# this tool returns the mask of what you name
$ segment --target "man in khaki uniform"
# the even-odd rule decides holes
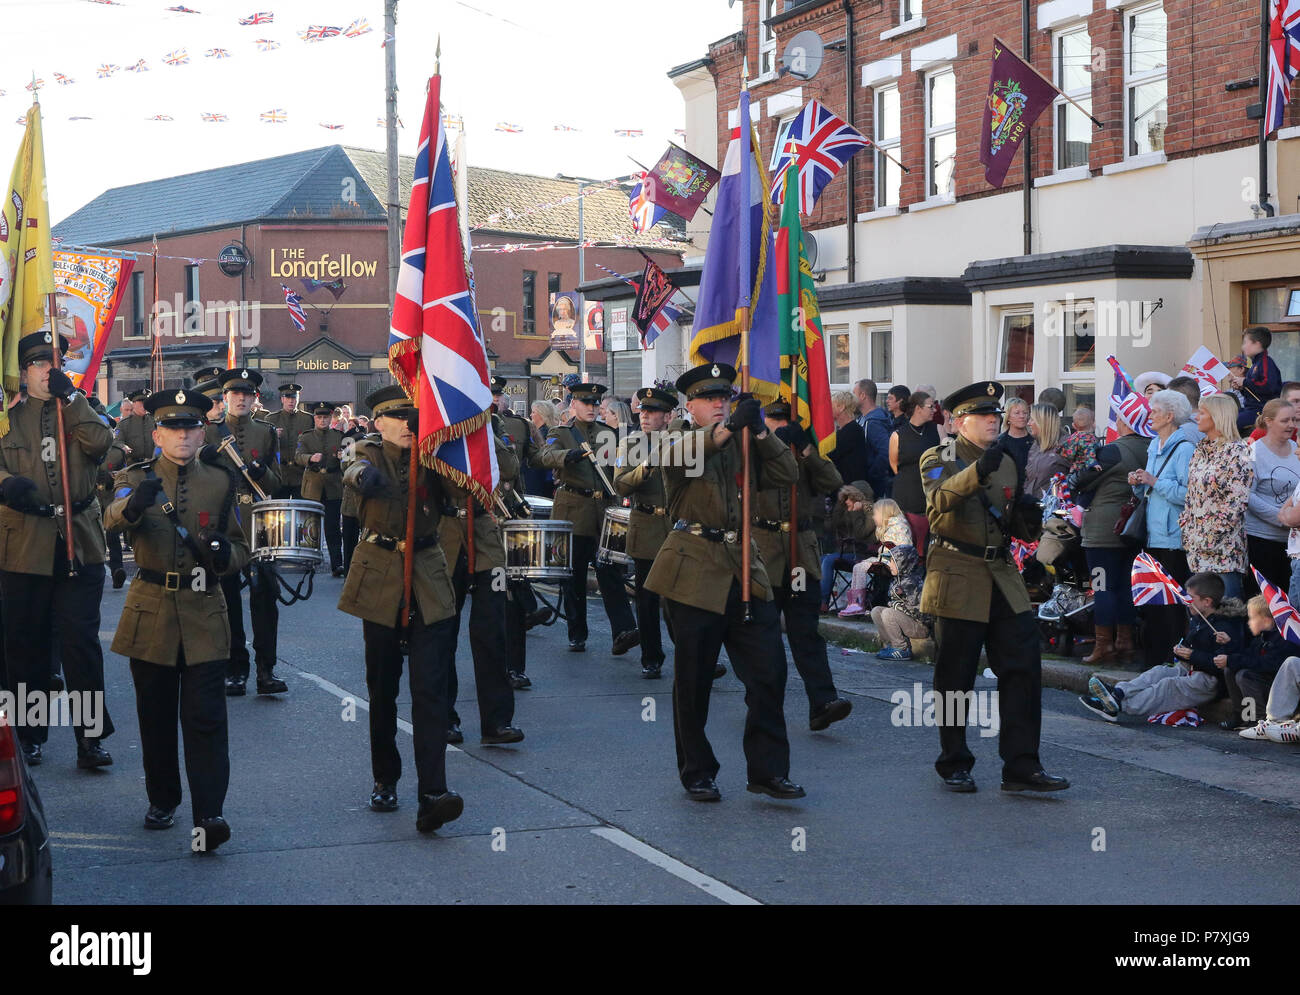
[[[155,445],[152,440],[152,433],[155,426],[153,417],[147,413],[145,402],[150,395],[149,389],[143,388],[129,393],[122,407],[122,417],[119,421],[114,437],[116,441],[122,445],[130,461],[138,461],[151,458],[155,451]]]
[[[693,801],[718,801],[721,797],[715,781],[719,766],[705,733],[714,668],[723,645],[746,691],[747,716],[744,737],[748,790],[781,799],[803,798],[804,790],[789,780],[789,749],[783,711],[786,665],[770,581],[756,545],[751,542],[750,621],[745,621],[741,585],[742,570],[740,481],[743,465],[739,432],[750,431],[751,487],[788,486],[797,479],[797,464],[788,449],[764,425],[758,400],[742,399],[728,419],[730,391],[737,371],[724,364],[705,364],[683,374],[675,385],[685,396],[693,425],[670,430],[659,451],[671,527],[645,585],[663,597],[674,650],[674,728],[680,780]]]
[[[573,522],[572,557],[573,576],[562,588],[568,624],[569,650],[583,653],[588,635],[586,612],[588,566],[594,565],[598,584],[614,637],[613,655],[620,655],[639,643],[640,637],[618,567],[597,562],[597,549],[606,509],[617,500],[604,483],[582,445],[587,444],[595,455],[604,447],[610,464],[619,440],[614,429],[595,419],[605,385],[578,383],[571,388],[570,403],[576,418],[571,426],[556,426],[532,464],[555,471],[560,483],[555,492],[551,518]],[[601,465],[607,479],[613,466]]]
[[[312,430],[299,434],[294,462],[302,474],[301,495],[303,499],[321,502],[324,507],[324,528],[332,575],[340,578],[344,574],[341,549],[340,514],[343,491],[341,459],[345,436],[339,431],[328,427],[334,406],[320,401],[309,410],[315,424]]]
[[[21,684],[30,692],[49,694],[53,634],[57,630],[66,689],[88,701],[93,694],[104,704],[104,668],[99,636],[106,544],[96,489],[99,464],[113,442],[112,433],[62,370],[53,370],[53,340],[47,331],[23,336],[16,351],[29,398],[10,409],[10,430],[0,440],[0,578],[5,618],[5,686],[15,694]],[[106,707],[101,707],[102,725],[96,729],[86,708],[76,729],[78,767],[89,768],[110,765],[112,758],[99,742],[115,730]],[[17,735],[30,765],[39,764],[48,726],[18,725]],[[59,447],[66,450],[72,507],[65,512]],[[57,405],[63,405],[65,437],[57,446]],[[74,564],[67,563],[66,540],[69,518],[74,542]],[[68,339],[59,335],[61,355],[68,350]]]
[[[252,478],[267,495],[278,492],[280,480],[275,468],[279,443],[271,427],[253,418],[251,412],[262,378],[258,372],[244,368],[222,371],[219,381],[227,410],[224,422],[207,424],[205,438],[206,444],[219,446],[225,436],[230,435]],[[287,685],[275,675],[278,629],[277,583],[271,571],[260,561],[252,560],[244,572],[248,578],[250,615],[256,661],[258,694],[286,693]],[[222,577],[221,582],[228,607],[232,642],[226,690],[228,696],[244,696],[250,667],[243,617],[240,577],[238,573]],[[251,505],[259,498],[228,453],[222,452],[221,464],[238,476],[237,514],[242,524],[251,528]]]
[[[474,563],[472,575],[468,564],[468,492],[450,480],[441,481],[445,499],[438,539],[451,570],[456,596],[456,626],[452,639],[453,664],[449,676],[450,723],[448,743],[464,742],[455,705],[459,685],[454,660],[464,603],[472,588],[472,604],[469,622],[469,635],[475,678],[482,744],[503,745],[523,741],[524,733],[512,725],[515,703],[507,665],[509,654],[506,605],[507,597],[504,580],[506,558],[501,527],[491,511],[474,500]],[[518,475],[518,467],[512,448],[493,433],[501,482]]]
[[[279,385],[281,410],[264,416],[262,420],[273,428],[276,435],[280,482],[278,490],[271,496],[280,499],[297,499],[303,497],[304,468],[295,461],[300,434],[314,430],[313,416],[298,409],[302,387],[293,383]]]
[[[403,566],[409,486],[417,486],[412,596],[416,614],[405,636],[410,658],[409,678],[419,801],[417,830],[428,833],[461,816],[464,800],[447,787],[445,759],[450,710],[448,677],[454,664],[455,592],[437,534],[443,499],[442,480],[433,470],[420,466],[416,482],[410,480],[410,448],[415,442],[415,410],[398,384],[374,390],[366,399],[383,440],[367,437],[356,444],[355,456],[344,476],[346,486],[358,492],[362,537],[356,549],[338,605],[340,610],[363,619],[373,777],[375,781],[370,808],[384,813],[398,808],[396,786],[402,770],[396,743],[398,694],[403,664]]]
[[[822,457],[805,429],[790,420],[790,403],[779,399],[765,408],[765,424],[784,445],[793,449],[800,471],[794,499],[797,563],[790,564],[791,487],[766,488],[754,496],[754,535],[773,586],[774,601],[784,620],[791,656],[804,683],[810,706],[810,729],[820,731],[850,715],[852,704],[836,692],[828,661],[826,643],[819,631],[821,560],[816,528],[809,512],[820,496],[837,493],[844,482],[834,465]],[[792,566],[803,572],[792,579]]]
[[[225,417],[225,406],[224,399],[220,385],[220,377],[225,371],[224,367],[210,366],[199,369],[194,375],[195,381],[194,389],[202,393],[210,399],[213,403],[206,415],[206,423],[216,423],[223,422]]]
[[[936,649],[934,685],[940,719],[941,752],[935,767],[948,790],[971,793],[977,789],[970,772],[974,759],[966,744],[965,714],[983,648],[998,681],[1003,791],[1053,791],[1070,787],[1067,779],[1045,773],[1038,755],[1041,721],[1041,663],[1039,634],[1024,582],[1010,555],[1011,537],[1034,541],[1041,531],[1041,512],[1036,501],[1023,494],[1016,464],[1000,445],[1002,385],[984,380],[947,396],[942,406],[953,414],[957,436],[923,454],[919,466],[927,501],[931,541],[920,610],[934,616]]]
[[[103,515],[108,530],[130,535],[137,566],[111,649],[129,658],[136,694],[142,753],[149,807],[144,821],[145,829],[169,829],[182,796],[177,750],[177,715],[183,738],[195,836],[192,844],[197,851],[211,851],[231,837],[222,813],[229,780],[228,734],[224,684],[231,643],[220,577],[236,573],[248,560],[248,550],[235,510],[236,480],[229,470],[197,460],[211,399],[197,390],[158,391],[146,402],[158,425],[154,433],[161,455],[129,466],[117,474],[115,498]]]
[[[101,464],[97,479],[97,490],[101,508],[106,508],[112,499],[114,475],[132,461],[127,452],[128,445],[120,439],[115,439]],[[107,552],[114,591],[125,586],[126,574],[123,564],[122,537],[120,533],[113,532],[107,534]]]
[[[646,452],[656,436],[666,428],[678,401],[677,393],[657,387],[648,387],[636,391],[640,414],[640,431],[631,433],[620,448],[619,468],[615,470],[613,483],[618,494],[631,500],[626,551],[634,560],[636,584],[637,617],[640,636],[642,676],[647,679],[659,679],[664,658],[661,632],[659,596],[645,587],[645,582],[669,529],[662,471],[647,458],[635,463],[631,462],[628,453]]]

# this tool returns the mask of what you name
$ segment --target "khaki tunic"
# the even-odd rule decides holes
[[[398,627],[403,591],[403,552],[364,541],[368,533],[404,541],[406,529],[410,452],[387,442],[373,441],[368,437],[356,445],[355,458],[344,475],[345,488],[356,491],[358,478],[367,466],[375,466],[388,481],[381,494],[367,498],[358,494],[358,516],[363,538],[354,551],[338,605],[340,611],[391,628]],[[452,583],[442,548],[436,542],[415,552],[413,568],[413,593],[426,626],[455,615],[456,606]],[[444,497],[441,478],[431,469],[418,468],[415,538],[436,538]]]
[[[233,511],[235,486],[231,472],[193,460],[183,468],[164,457],[142,463],[135,463],[116,474],[117,496],[103,514],[107,530],[129,535],[137,566],[145,570],[179,574],[176,591],[136,576],[132,581],[111,648],[116,654],[166,666],[176,666],[183,647],[186,666],[230,658],[230,637],[226,603],[220,584],[195,569],[210,565],[198,563],[165,513],[161,497],[132,524],[123,515],[131,491],[147,478],[146,469],[152,467],[181,522],[198,545],[200,530],[222,531],[233,547],[225,575],[236,573],[248,563],[249,551],[239,522]]]
[[[295,460],[299,438],[303,433],[314,431],[314,418],[305,412],[298,410],[291,412],[280,410],[264,416],[262,420],[265,424],[270,425],[276,436],[281,482],[283,486],[300,487],[304,479],[304,470]]]
[[[93,503],[72,518],[75,556],[87,566],[106,562],[105,538],[97,493],[100,462],[113,444],[113,433],[91,409],[84,395],[77,395],[63,408],[69,470],[69,491],[73,504],[91,497]],[[29,478],[35,485],[35,492],[29,492],[29,503],[36,505],[63,505],[61,462],[56,452],[47,454],[44,439],[54,440],[57,430],[56,399],[41,402],[31,397],[10,410],[10,431],[0,439],[0,481],[14,475]],[[0,570],[48,577],[53,574],[55,544],[65,542],[67,533],[63,518],[32,515],[7,506],[0,506]]]
[[[966,466],[960,468],[955,460],[944,460],[945,446],[934,447],[923,454],[919,466],[926,497],[931,540],[920,610],[938,617],[984,622],[989,619],[993,587],[997,586],[1014,612],[1029,611],[1030,602],[1021,574],[1008,557],[1002,556],[989,560],[946,548],[935,541],[942,537],[979,547],[1001,547],[1006,541],[998,523],[979,500],[978,492],[983,489],[992,507],[1004,516],[1013,536],[1033,542],[1041,532],[1041,522],[1025,521],[1020,514],[1013,514],[1018,493],[1016,464],[1008,453],[985,485],[980,485],[975,464],[984,450],[958,435],[954,452]]]
[[[762,490],[757,494],[753,505],[756,520],[779,522],[786,527],[781,531],[773,531],[756,525],[753,534],[757,542],[770,578],[779,586],[787,585],[789,578],[789,524],[791,515],[790,486]],[[795,456],[799,466],[799,476],[796,494],[797,510],[796,519],[810,519],[816,497],[834,492],[844,483],[834,464],[822,457],[814,445],[807,457]],[[803,567],[809,580],[821,580],[820,550],[816,528],[799,529],[797,537],[798,566]]]
[[[499,426],[497,430],[499,435],[505,435],[507,443],[513,451],[517,466],[516,472],[508,476],[503,471],[501,477],[502,483],[508,483],[522,495],[524,491],[520,477],[523,466],[530,462],[539,448],[533,438],[534,428],[530,422],[513,413],[497,415]]]
[[[713,429],[693,429],[675,421],[661,448],[660,461],[671,520],[683,520],[740,534],[742,522],[739,477],[742,466],[741,440],[733,436],[720,446],[714,440]],[[742,553],[739,542],[717,542],[682,531],[669,531],[644,587],[666,598],[724,615],[732,580],[742,577]],[[751,439],[751,488],[790,486],[798,478],[798,465],[787,447],[770,432],[763,439]],[[772,600],[771,584],[757,545],[751,538],[751,597]],[[702,462],[702,473],[694,477],[668,449],[686,442],[671,436],[677,430],[696,437],[691,441]]]
[[[617,497],[607,494],[592,462],[586,457],[574,463],[565,464],[564,457],[567,451],[580,448],[585,440],[599,459],[603,445],[610,461],[601,467],[612,483],[613,458],[618,442],[617,432],[602,422],[584,423],[576,420],[572,425],[556,427],[531,462],[536,467],[554,470],[561,486],[556,489],[553,500],[552,519],[572,521],[574,536],[598,538],[602,528],[606,507],[617,504]],[[591,497],[576,492],[573,488],[594,491]]]
[[[343,454],[341,461],[341,468],[345,480],[347,470],[355,459],[356,446],[363,440],[377,443],[382,441],[381,435],[377,433],[370,433],[363,435],[345,434]],[[342,517],[357,518],[360,499],[358,490],[344,485],[340,512]]]
[[[246,465],[254,459],[260,459],[269,471],[258,482],[258,486],[269,496],[273,496],[280,486],[280,479],[275,462],[278,447],[274,431],[270,426],[247,415],[237,416],[227,413],[223,422],[234,438],[235,445]],[[238,491],[240,503],[249,503],[256,498],[256,494],[228,454],[223,452],[223,464],[236,474],[238,481]],[[205,443],[219,445],[222,439],[215,424],[209,423],[205,431]]]
[[[445,514],[439,524],[439,541],[449,566],[454,571],[462,550],[468,542],[468,521],[466,513],[468,492],[451,481],[443,478],[442,487],[446,500],[445,511],[456,511],[455,515]],[[476,500],[474,504],[474,540],[475,556],[474,569],[476,573],[505,567],[506,561],[501,523],[496,513],[500,509],[486,509]],[[507,486],[506,481],[517,477],[519,470],[513,447],[495,435],[496,453],[500,474],[501,487]]]
[[[132,414],[119,420],[114,438],[119,443],[130,448],[126,454],[130,463],[149,459],[154,455],[156,447],[152,434],[156,426],[154,418],[150,413],[140,416]]]
[[[653,560],[658,554],[669,531],[669,524],[663,476],[660,467],[651,465],[648,461],[636,465],[619,467],[614,471],[613,482],[618,495],[631,499],[633,505],[630,512],[626,551],[633,559]],[[628,449],[638,448],[644,433],[635,431],[626,438],[626,447],[621,450],[620,464]],[[652,513],[639,510],[637,504],[658,509]]]
[[[296,453],[294,461],[301,475],[301,494],[304,499],[319,501],[342,500],[344,490],[339,452],[344,444],[344,436],[339,430],[327,428],[322,430],[312,429],[298,436]],[[317,463],[311,463],[311,456],[321,454],[323,458]]]

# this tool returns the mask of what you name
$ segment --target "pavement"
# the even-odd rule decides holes
[[[107,650],[126,592],[106,590],[102,610],[108,701],[119,731],[105,743],[116,763],[98,772],[77,771],[72,732],[54,728],[38,778],[54,835],[55,902],[101,904],[543,903],[548,904],[1121,903],[1292,902],[1300,882],[1300,867],[1277,856],[1294,851],[1300,819],[1300,749],[1246,741],[1212,727],[1174,730],[1131,719],[1108,725],[1082,709],[1071,692],[1045,688],[1041,756],[1048,770],[1071,778],[1071,790],[1041,797],[999,792],[997,738],[970,732],[978,794],[945,793],[933,769],[938,737],[914,698],[931,686],[927,663],[886,663],[851,647],[829,647],[837,687],[855,706],[849,718],[820,733],[810,733],[804,688],[792,666],[785,700],[794,778],[808,790],[804,801],[778,802],[745,792],[743,688],[732,672],[715,684],[708,731],[720,761],[721,804],[688,801],[676,777],[671,714],[671,653],[663,681],[642,680],[637,650],[617,659],[599,599],[590,600],[588,652],[569,654],[563,622],[528,634],[530,690],[517,693],[516,721],[528,738],[516,747],[479,747],[473,678],[463,630],[459,666],[465,747],[448,755],[449,784],[465,797],[465,815],[430,837],[417,833],[410,726],[398,734],[405,771],[397,813],[372,814],[361,622],[335,610],[342,581],[320,576],[312,600],[281,610],[278,672],[291,686],[287,696],[229,699],[232,779],[225,811],[234,837],[213,856],[189,853],[187,796],[172,831],[147,832],[140,825],[146,806],[128,662]],[[403,688],[400,713],[409,720],[409,697]],[[977,690],[991,693],[996,683],[980,678]]]

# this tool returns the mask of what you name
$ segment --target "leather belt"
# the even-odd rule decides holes
[[[666,508],[638,503],[634,503],[633,509],[644,514],[660,516],[666,516]]]
[[[168,591],[176,591],[180,589],[181,573],[177,572],[162,572],[139,568],[136,573],[136,578],[161,586]],[[204,578],[204,589],[200,593],[209,594],[219,587],[219,579],[205,569],[201,571]],[[191,574],[191,582],[194,575]]]
[[[767,531],[788,533],[790,529],[790,524],[788,520],[778,522],[770,520],[753,519],[753,524]],[[796,531],[810,531],[813,527],[811,519],[797,519],[796,524]]]
[[[366,532],[360,540],[390,551],[406,552],[406,540],[370,532]],[[414,547],[416,551],[428,548],[437,544],[438,538],[435,534],[416,538]]]
[[[1010,551],[1007,545],[989,546],[980,546],[941,536],[933,535],[932,541],[951,550],[990,562],[999,559],[1005,559],[1010,560]]]
[[[604,500],[606,496],[602,491],[575,487],[565,484],[561,484],[558,488],[588,498],[597,498]]]
[[[740,533],[734,530],[724,530],[705,526],[699,523],[694,523],[683,520],[677,520],[672,527],[674,531],[683,532],[702,537],[712,542],[723,543],[737,543],[740,538]]]
[[[50,518],[61,517],[63,513],[63,506],[51,503],[40,505],[18,506],[14,508],[24,514],[36,517]],[[88,509],[98,497],[93,493],[88,497],[72,503],[71,510],[72,515],[78,514]]]

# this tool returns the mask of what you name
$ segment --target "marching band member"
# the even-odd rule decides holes
[[[280,482],[279,488],[271,496],[278,499],[298,499],[302,497],[302,486],[304,478],[304,468],[295,461],[300,434],[311,431],[315,425],[312,415],[297,409],[302,387],[293,383],[279,385],[281,410],[264,416],[262,420],[273,428],[276,435]]]
[[[344,444],[343,433],[328,426],[333,409],[327,402],[320,402],[309,409],[315,427],[298,435],[294,462],[301,472],[301,494],[303,499],[321,502],[324,507],[324,529],[331,569],[333,577],[342,577],[344,573],[341,547],[340,514],[344,489],[342,481],[341,457]]]

